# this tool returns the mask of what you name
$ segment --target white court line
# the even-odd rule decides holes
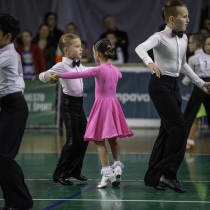
[[[94,199],[32,199],[35,201],[85,201],[94,202],[92,201],[101,202],[154,202],[161,203],[159,202],[168,203],[205,203],[203,204],[208,203],[210,203],[210,201],[184,201],[168,200],[110,200]],[[0,200],[4,200],[5,199],[0,199]]]

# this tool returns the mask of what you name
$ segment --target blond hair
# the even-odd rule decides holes
[[[59,43],[59,47],[60,51],[64,54],[64,50],[63,52],[64,47],[68,47],[71,43],[71,40],[76,39],[80,39],[80,37],[78,35],[70,33],[67,33],[63,34],[60,38]]]
[[[167,2],[162,9],[162,17],[165,22],[168,23],[170,15],[171,16],[172,16],[176,17],[179,13],[178,7],[186,7],[186,5],[182,2],[178,0],[171,0]]]

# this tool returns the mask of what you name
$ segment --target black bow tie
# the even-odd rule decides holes
[[[177,31],[172,30],[172,38],[176,36],[179,36],[177,37],[182,38],[183,36],[183,31],[175,32]]]
[[[76,61],[73,61],[72,65],[74,66],[72,67],[78,66],[79,68],[80,64],[80,60]]]

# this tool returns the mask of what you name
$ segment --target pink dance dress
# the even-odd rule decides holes
[[[134,134],[129,128],[127,124],[122,110],[119,102],[116,96],[116,90],[118,79],[122,77],[122,75],[116,67],[111,64],[101,64],[101,65],[82,72],[75,72],[61,73],[61,79],[68,79],[85,78],[95,76],[95,101],[91,111],[87,125],[86,132],[84,138],[88,141],[102,141],[109,138],[124,138],[133,136]]]

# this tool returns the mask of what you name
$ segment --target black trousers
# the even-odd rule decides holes
[[[189,132],[194,121],[198,111],[202,103],[204,104],[206,111],[208,119],[209,128],[210,130],[210,95],[204,92],[199,88],[195,85],[194,84],[194,88],[190,98],[188,102],[184,113],[184,117],[186,121]],[[209,82],[210,82],[210,78],[202,78],[204,81]]]
[[[24,132],[27,119],[28,115],[28,107],[24,98],[21,92],[16,92],[5,96],[0,99],[1,114],[0,115],[0,183],[5,201],[5,205],[8,207],[14,207],[18,208],[25,207],[32,207],[33,203],[31,196],[25,183],[24,182],[24,176],[22,171],[20,167],[14,159],[18,152]]]
[[[161,119],[161,124],[158,136],[155,142],[150,159],[148,169],[145,175],[144,181],[148,184],[155,186],[159,183],[159,180],[162,174],[167,178],[173,179],[177,179],[177,172],[183,160],[185,152],[186,146],[187,136],[188,132],[185,120],[181,111],[181,103],[182,101],[178,85],[178,78],[168,76],[164,75],[159,78],[152,74],[149,85],[149,93],[152,100]]]
[[[63,121],[65,125],[66,131],[66,142],[62,149],[60,157],[56,168],[53,176],[54,178],[58,177],[69,178],[71,174],[81,174],[84,156],[89,142],[84,140],[85,130],[86,130],[87,120],[83,108],[83,97],[75,97],[62,94],[60,110]]]

